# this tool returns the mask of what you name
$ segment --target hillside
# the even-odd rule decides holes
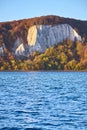
[[[60,43],[56,45],[46,49],[47,50],[43,53],[35,52],[26,59],[25,58],[21,60],[15,58],[10,56],[1,57],[0,64],[0,69],[1,71],[5,70],[5,71],[9,70],[13,70],[17,71],[20,70],[24,71],[39,70],[63,70],[67,71],[71,70],[76,71],[83,70],[87,71],[87,44],[85,43],[82,44],[82,43],[78,41],[74,42],[70,41],[71,40],[67,40],[62,43]]]
[[[63,24],[67,24],[71,25],[72,28],[76,30],[79,34],[80,35],[86,39],[87,39],[87,21],[75,20],[76,19],[65,18],[57,16],[41,16],[43,17],[38,17],[34,18],[21,20],[17,21],[7,22],[1,22],[0,25],[0,36],[3,36],[3,39],[6,46],[8,50],[13,51],[10,49],[12,49],[14,41],[15,41],[17,36],[20,35],[21,35],[25,43],[27,42],[27,35],[29,27],[31,27],[33,25],[54,25]]]
[[[76,19],[65,18],[57,16],[41,16],[43,17],[38,17],[29,19],[25,19],[17,21],[5,22],[1,22],[0,25],[0,70],[82,70],[87,69],[86,67],[87,61],[86,62],[87,54],[87,47],[86,43],[87,39],[87,21],[75,20]]]

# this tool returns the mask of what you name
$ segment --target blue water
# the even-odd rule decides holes
[[[0,129],[9,130],[87,130],[87,73],[85,72],[0,72]]]

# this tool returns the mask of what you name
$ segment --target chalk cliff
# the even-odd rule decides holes
[[[81,37],[70,25],[66,24],[62,24],[58,25],[54,25],[56,26],[48,25],[35,25],[30,27],[28,31],[27,38],[27,43],[28,43],[27,45],[23,44],[21,39],[17,39],[14,45],[15,56],[16,55],[22,55],[27,56],[35,51],[43,52],[47,49],[45,48],[48,48],[57,44],[64,41],[64,40],[69,39],[72,41],[74,41],[76,39],[80,41],[81,41]]]
[[[5,44],[4,43],[0,45],[0,55],[3,56],[4,54]]]
[[[5,46],[5,49],[4,49],[1,42],[0,47],[0,55],[4,55],[4,53],[4,52],[6,48],[8,52],[14,55],[18,56],[22,55],[25,56],[29,56],[32,52],[37,51],[43,52],[48,48],[57,44],[67,39],[67,38],[73,41],[75,40],[73,39],[81,40],[81,38],[83,43],[87,41],[87,21],[78,20],[69,18],[59,17],[61,16],[47,15],[49,16],[44,16],[27,19],[20,20],[7,22],[0,22],[0,37],[2,37],[1,41],[2,40]],[[8,55],[6,54],[5,54],[6,57]]]

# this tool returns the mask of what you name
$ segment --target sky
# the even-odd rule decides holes
[[[50,15],[55,15],[63,17],[73,18],[83,20],[87,20],[87,0],[0,0],[0,22],[9,21],[24,19],[36,17]]]

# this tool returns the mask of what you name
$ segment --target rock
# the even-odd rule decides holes
[[[48,48],[57,44],[64,41],[64,40],[69,39],[72,41],[74,41],[76,39],[80,41],[81,41],[81,36],[79,35],[78,34],[70,25],[66,24],[62,24],[54,26],[50,25],[35,25],[29,28],[28,32],[27,39],[28,44],[26,46],[23,42],[22,44],[20,39],[17,39],[14,45],[15,55],[22,55],[27,56],[35,51],[43,52],[47,49],[45,48]]]
[[[17,48],[15,52],[15,56],[16,55],[20,56],[18,55],[24,55],[25,53],[25,49],[23,44],[24,43],[20,44]]]
[[[0,50],[0,55],[3,55],[4,53],[3,47],[1,45]]]
[[[66,24],[61,24],[56,26],[46,25],[48,26],[44,25],[35,25],[30,28],[29,27],[27,39],[29,47],[30,47],[31,52],[36,50],[42,52],[43,52],[46,50],[47,46],[48,48],[59,43],[59,42],[63,42],[64,40],[69,39],[72,41],[74,41],[76,39],[80,41],[81,41],[81,36],[78,35],[78,34],[70,25]]]
[[[0,56],[3,56],[4,54],[5,44],[3,42],[1,46],[0,44]]]

